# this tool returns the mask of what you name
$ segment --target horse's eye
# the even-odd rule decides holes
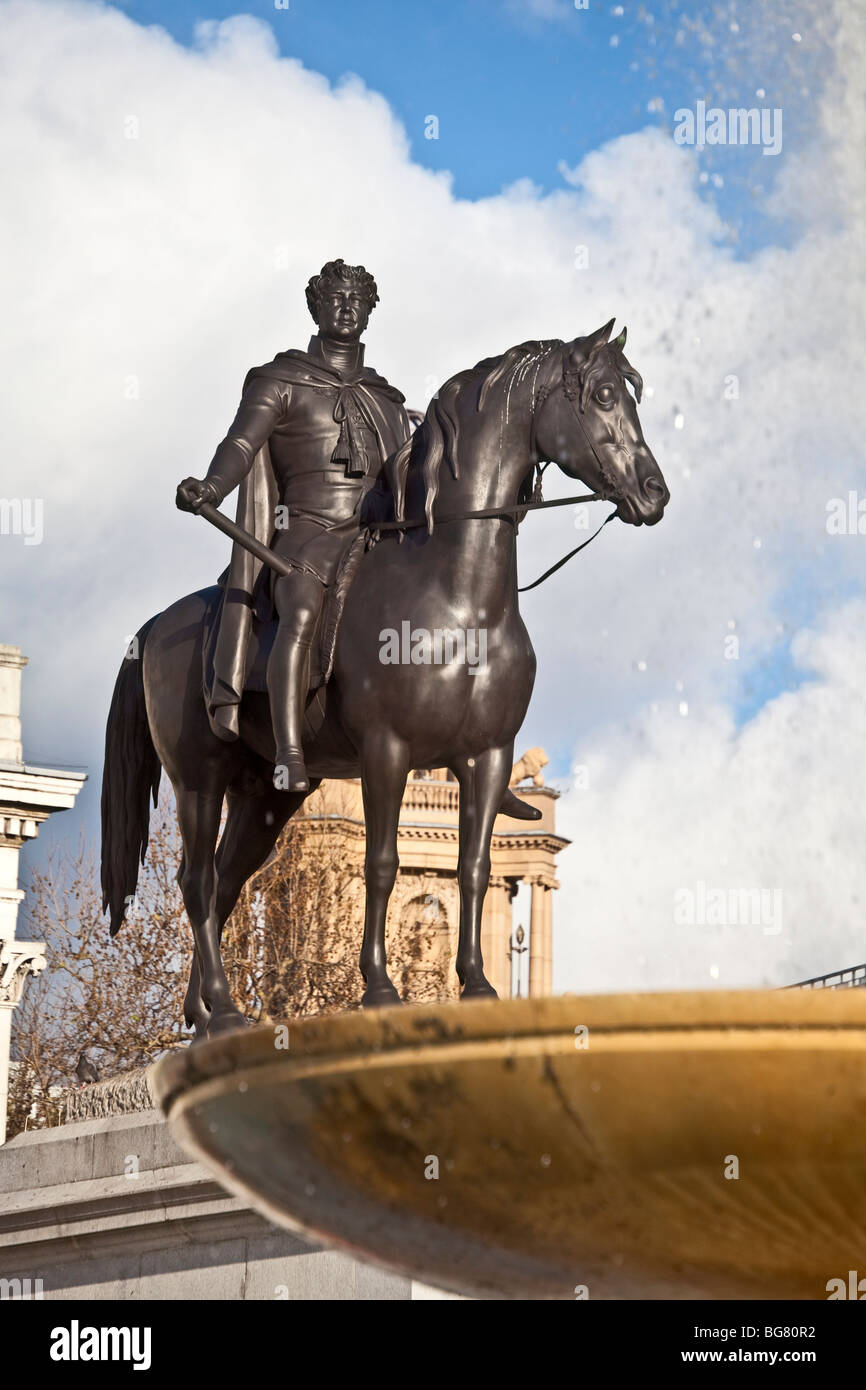
[[[612,403],[615,395],[613,388],[608,385],[602,385],[595,393],[595,397],[598,403],[602,405],[608,405]]]

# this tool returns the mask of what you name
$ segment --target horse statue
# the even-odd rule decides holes
[[[230,744],[217,738],[210,727],[202,689],[204,633],[221,593],[216,585],[185,596],[143,625],[121,664],[108,717],[102,795],[102,885],[114,935],[133,897],[147,845],[150,809],[164,767],[174,788],[182,847],[178,879],[194,938],[194,957],[183,1012],[197,1042],[247,1025],[233,1001],[221,957],[221,934],[244,884],[266,862],[283,828],[323,778],[361,778],[366,826],[366,907],[360,964],[365,1008],[401,1002],[386,968],[385,915],[398,870],[397,824],[409,770],[447,766],[459,781],[459,937],[456,964],[463,999],[496,995],[484,973],[480,939],[482,906],[489,880],[491,831],[512,772],[514,739],[524,720],[534,683],[536,658],[518,606],[516,540],[518,521],[539,495],[533,481],[548,461],[591,489],[591,497],[616,503],[614,515],[630,525],[657,524],[670,495],[641,429],[636,408],[643,382],[624,357],[625,330],[611,342],[612,321],[585,338],[526,342],[451,378],[431,402],[420,427],[386,464],[392,518],[371,534],[343,607],[330,679],[308,702],[303,736],[310,791],[290,792],[273,787],[275,748],[267,696],[262,690],[245,690],[240,710],[240,739]],[[471,636],[484,661],[464,659],[472,643],[457,643],[449,661],[431,657],[432,633]],[[412,657],[384,658],[385,632],[411,634]]]

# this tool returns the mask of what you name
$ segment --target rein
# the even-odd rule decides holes
[[[596,501],[614,500],[601,493],[592,493],[559,499],[530,501],[520,505],[483,509],[434,517],[437,525],[475,519],[487,519],[521,517],[528,511]],[[518,587],[518,593],[527,592],[537,587],[556,572],[600,534],[601,530],[617,515],[614,510],[591,536],[570,551],[531,584]],[[402,521],[386,521],[367,528],[367,533],[370,538],[383,531],[402,531],[426,526],[426,518]]]
[[[537,587],[561,568],[572,558],[587,546],[597,537],[607,524],[615,518],[616,512],[614,511],[607,516],[604,521],[591,536],[574,548],[553,565],[532,583],[524,586],[518,586],[518,593],[527,592]]]
[[[512,506],[496,507],[451,514],[436,515],[434,519],[436,525],[466,520],[520,516],[530,510],[562,506],[594,501],[607,500],[603,493],[592,493],[560,499],[531,501]],[[413,529],[426,526],[426,518],[409,520],[377,522],[369,528],[373,532]]]
[[[602,491],[559,499],[545,500],[541,497],[541,485],[544,470],[549,464],[540,465],[536,460],[534,466],[538,472],[532,499],[522,504],[502,507],[495,507],[435,516],[434,523],[438,525],[476,519],[521,518],[529,511],[597,501],[617,501]],[[591,536],[570,551],[531,584],[518,587],[518,593],[527,592],[537,587],[559,570],[573,557],[591,543],[617,514],[614,510]],[[604,466],[580,416],[580,409],[574,405],[575,393],[569,381],[565,361],[563,356],[561,386],[599,468],[600,476],[605,479]],[[408,520],[379,522],[367,528],[368,545],[375,542],[383,532],[404,531],[427,526],[426,518]],[[549,395],[549,386],[532,405],[533,422],[536,410]]]

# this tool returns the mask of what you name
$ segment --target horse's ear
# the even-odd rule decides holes
[[[585,336],[576,338],[570,346],[570,357],[576,363],[584,362],[589,359],[596,350],[608,342],[610,334],[616,319],[612,318],[609,322],[594,332]]]
[[[627,329],[625,326],[616,339],[614,345],[621,350],[625,348],[627,335]]]
[[[615,323],[615,317],[614,317],[584,340],[587,345],[587,354],[589,355],[600,347],[604,345],[608,342],[611,331]]]

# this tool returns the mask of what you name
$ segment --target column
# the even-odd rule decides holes
[[[27,978],[40,972],[45,964],[45,949],[42,944],[12,940],[0,941],[0,1146],[5,1142],[7,1109],[10,1075],[10,1050],[12,1011],[20,1001]]]
[[[545,884],[543,891],[543,936],[545,945],[544,956],[545,965],[543,978],[544,982],[544,994],[549,997],[553,992],[553,911],[553,897],[552,886]]]
[[[22,750],[20,712],[22,671],[28,660],[18,647],[0,643],[0,762],[22,765]]]
[[[11,1038],[11,1028],[12,1006],[0,1003],[0,1146],[5,1142],[8,1099],[10,1074],[9,1069]]]
[[[7,1104],[10,1072],[10,1047],[12,1012],[19,1001],[28,972],[27,959],[42,960],[44,948],[38,944],[16,940],[16,924],[19,905],[25,895],[18,887],[18,856],[22,843],[20,819],[4,816],[0,803],[0,1145],[5,1141]]]
[[[535,997],[549,995],[552,990],[552,908],[550,887],[540,878],[531,879],[529,995]]]
[[[491,875],[482,913],[482,951],[486,976],[502,999],[511,997],[511,966],[508,954],[511,926],[511,905],[507,881],[504,877]]]

